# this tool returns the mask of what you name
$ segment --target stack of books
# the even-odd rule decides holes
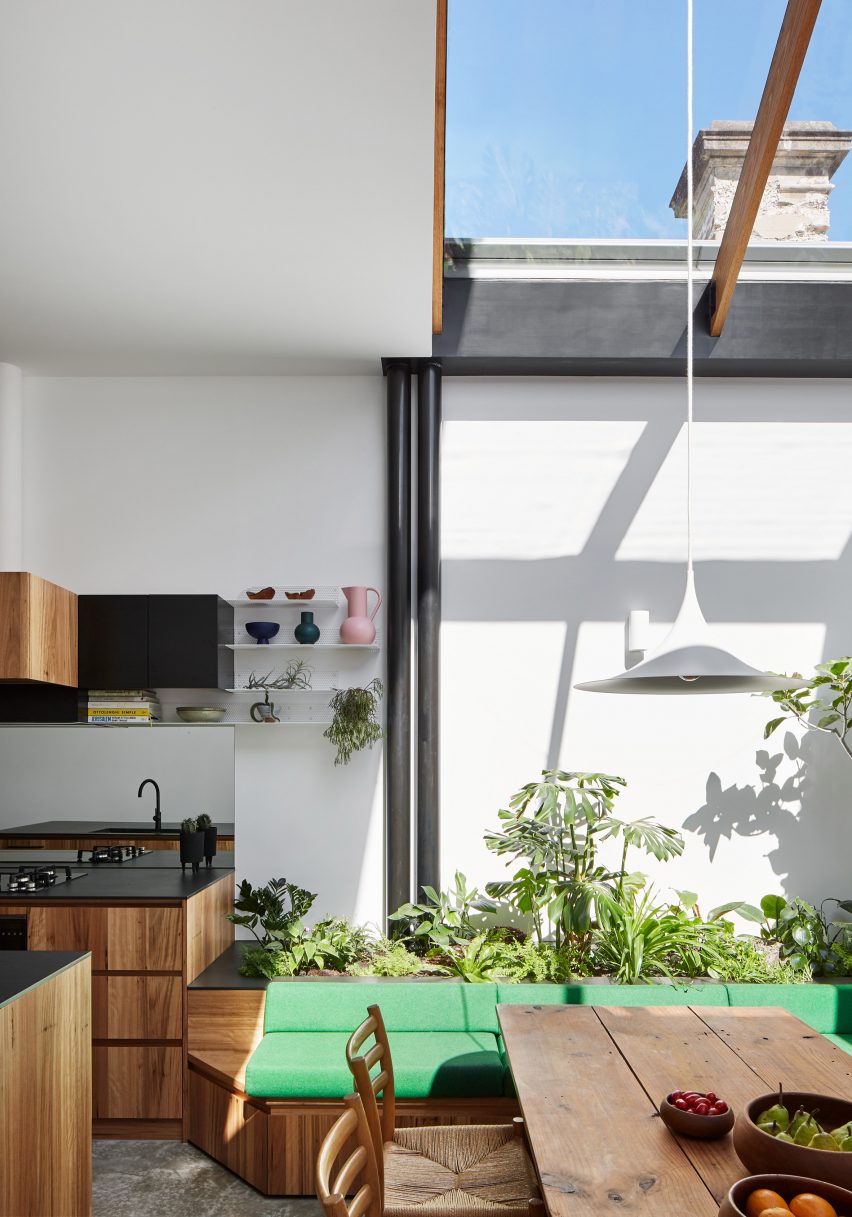
[[[161,720],[161,706],[155,691],[143,689],[141,690],[89,690],[88,699],[87,720],[89,724],[112,725],[150,725]]]

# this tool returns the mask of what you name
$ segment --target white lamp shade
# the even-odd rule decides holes
[[[688,573],[684,599],[673,626],[661,644],[635,666],[609,678],[575,685],[578,690],[610,693],[679,695],[717,693],[766,692],[804,687],[810,682],[802,677],[787,677],[764,672],[752,667],[718,645],[712,638],[695,593],[693,571]]]

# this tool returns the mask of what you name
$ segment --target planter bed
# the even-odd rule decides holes
[[[239,951],[230,950],[188,988],[190,1140],[264,1192],[273,1195],[312,1195],[314,1162],[321,1140],[339,1112],[340,1098],[352,1088],[344,1057],[345,1041],[373,1002],[380,1004],[392,1038],[400,1124],[504,1122],[517,1112],[495,1011],[498,1004],[781,1006],[846,1050],[852,1053],[852,984],[732,985],[709,981],[626,986],[605,983],[541,984],[461,984],[457,980],[312,977],[267,981],[239,976]]]

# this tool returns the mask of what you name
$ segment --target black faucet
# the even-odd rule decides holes
[[[156,799],[154,815],[155,831],[162,832],[162,821],[160,801],[160,789],[158,784],[154,779],[148,778],[143,780],[138,789],[138,797],[141,798],[143,790],[147,784],[152,784],[156,793]]]

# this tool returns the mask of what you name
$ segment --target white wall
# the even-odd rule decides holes
[[[26,378],[25,387],[24,457],[24,566],[77,592],[215,592],[234,597],[251,585],[271,583],[384,584],[384,385],[378,375],[366,377],[146,378]],[[333,768],[334,751],[318,727],[256,728],[235,731],[235,811],[238,875],[259,882],[281,874],[320,893],[316,908],[376,920],[381,917],[383,896],[381,748],[354,758],[348,767]],[[111,792],[104,814],[114,818],[113,791],[130,789],[129,769],[156,777],[183,731],[154,731],[150,742],[119,732],[32,731],[55,789],[75,756],[89,778],[79,777],[80,798],[98,804]],[[166,815],[177,791],[206,790],[209,777],[197,752],[189,748],[176,757],[162,791]],[[29,789],[31,776],[25,753],[14,753],[21,730],[0,733],[3,778],[12,772],[17,790]],[[377,669],[351,655],[341,656],[341,681],[368,679]],[[213,747],[230,731],[194,731]],[[161,752],[132,757],[144,744]]]
[[[442,816],[444,880],[459,866],[478,884],[503,875],[503,863],[485,851],[481,835],[511,795],[547,765],[618,773],[630,781],[619,810],[627,819],[650,815],[687,831],[686,856],[663,869],[645,864],[660,885],[699,890],[705,908],[729,898],[756,899],[771,889],[812,898],[847,894],[852,828],[849,810],[852,765],[833,740],[781,731],[763,744],[771,703],[747,696],[619,697],[573,691],[574,682],[609,675],[623,668],[624,620],[630,608],[648,608],[659,634],[679,606],[684,580],[683,450],[684,387],[681,381],[553,379],[523,380],[447,379],[444,388],[444,597],[442,715]],[[697,587],[706,615],[735,651],[758,667],[807,672],[816,661],[852,651],[852,482],[852,416],[849,381],[703,381],[696,386],[696,528]]]

